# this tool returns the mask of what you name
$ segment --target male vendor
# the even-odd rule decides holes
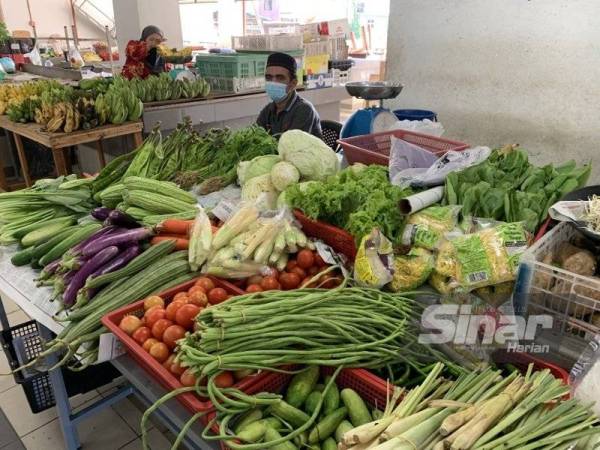
[[[263,108],[258,117],[257,124],[263,127],[272,135],[277,137],[286,130],[299,129],[312,134],[321,139],[322,137],[319,115],[312,104],[299,96],[296,92],[296,87],[298,82],[296,73],[297,67],[295,59],[288,54],[280,53],[273,53],[268,58],[266,72],[266,93],[272,102]]]

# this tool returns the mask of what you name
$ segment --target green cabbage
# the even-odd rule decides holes
[[[242,186],[241,195],[241,199],[244,201],[255,202],[258,200],[259,204],[256,205],[261,209],[275,209],[277,202],[278,193],[271,181],[270,173],[268,173],[263,175],[257,176],[250,179]]]
[[[258,176],[269,174],[273,166],[277,163],[281,161],[281,157],[274,155],[266,155],[262,156],[259,156],[248,162],[247,161],[239,163],[237,172],[239,181],[242,186],[251,179]]]
[[[292,163],[298,170],[303,180],[309,180],[324,181],[330,176],[336,174],[339,170],[340,163],[338,158],[334,151],[321,140],[310,134],[299,130],[289,130],[281,135],[278,146],[278,150],[279,154],[283,160]]]
[[[288,162],[282,161],[274,165],[271,171],[271,179],[273,184],[278,191],[283,191],[289,186],[298,182],[300,178],[299,170],[292,164]]]

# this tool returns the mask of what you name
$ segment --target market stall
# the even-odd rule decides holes
[[[155,126],[136,150],[112,161],[94,178],[61,177],[36,182],[31,188],[0,194],[1,232],[0,295],[13,300],[40,324],[39,333],[45,344],[34,354],[15,356],[13,367],[21,375],[33,367],[43,369],[34,376],[49,376],[59,410],[67,449],[78,448],[76,425],[96,409],[72,416],[63,379],[72,369],[86,373],[109,360],[131,383],[108,403],[134,391],[149,405],[141,426],[155,413],[191,448],[295,448],[319,445],[321,449],[346,448],[532,448],[536,445],[582,445],[598,438],[596,410],[586,404],[593,390],[594,336],[598,332],[595,246],[560,230],[574,225],[562,222],[546,234],[548,213],[557,202],[587,184],[591,168],[571,161],[538,167],[530,161],[525,149],[511,145],[493,150],[403,130],[341,140],[351,166],[341,169],[340,157],[319,139],[296,129],[286,132],[277,141],[258,126],[197,132],[186,119],[167,135]],[[559,366],[548,361],[560,348],[543,353],[511,346],[537,343],[535,339],[486,342],[488,328],[514,317],[516,312],[544,310],[560,324],[562,334],[578,340],[581,357]],[[431,305],[455,308],[457,320],[466,306],[481,318],[470,341],[427,342],[420,339],[427,330],[438,330],[423,312]],[[582,198],[581,230],[595,224],[595,198]],[[19,339],[12,339],[13,354],[18,355]],[[569,384],[573,377],[580,379],[574,390]]]

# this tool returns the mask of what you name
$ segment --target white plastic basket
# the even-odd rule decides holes
[[[569,223],[563,222],[550,231],[524,253],[521,259],[514,296],[515,307],[519,312],[527,311],[530,315],[548,314],[554,318],[554,329],[559,331],[560,335],[569,335],[587,341],[600,332],[600,280],[579,275],[552,265],[551,259],[543,259],[550,255],[555,255],[559,250],[560,245],[564,243],[572,243],[581,236],[578,230]]]
[[[303,34],[281,34],[279,35],[259,35],[237,36],[232,36],[232,47],[237,50],[273,51],[284,51],[301,50],[303,47]]]

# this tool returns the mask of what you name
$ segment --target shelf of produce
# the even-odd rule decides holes
[[[38,276],[38,272],[32,270],[29,266],[17,267],[13,266],[10,260],[12,256],[16,251],[14,247],[2,247],[0,250],[0,296],[5,300],[11,300],[16,304],[30,317],[35,320],[54,333],[58,334],[65,327],[53,319],[53,314],[57,312],[59,305],[57,302],[51,302],[52,294],[52,289],[48,287],[37,287],[34,279]]]
[[[112,361],[112,363],[132,385],[148,406],[154,403],[168,393],[169,391],[156,382],[155,378],[143,369],[137,362],[127,355],[124,355]],[[188,410],[176,400],[173,399],[164,403],[158,410],[153,417],[158,417],[165,426],[176,436],[192,415]],[[197,427],[191,427],[184,440],[185,447],[190,449],[215,450],[221,448],[217,442],[208,442],[203,440],[200,436],[202,429],[199,421]]]

